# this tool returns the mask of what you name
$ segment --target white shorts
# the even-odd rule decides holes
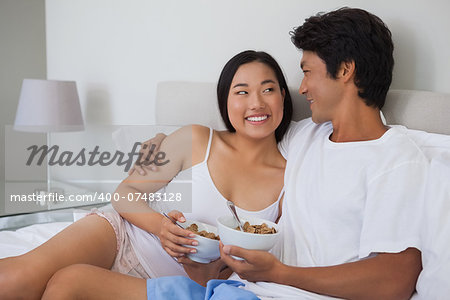
[[[116,236],[117,244],[116,255],[114,263],[110,270],[140,278],[147,279],[150,277],[139,262],[126,231],[124,222],[126,222],[113,208],[102,210],[94,208],[89,215],[95,214],[107,220],[113,228]]]

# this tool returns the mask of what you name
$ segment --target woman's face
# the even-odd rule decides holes
[[[251,62],[240,66],[234,76],[230,88],[228,96],[227,106],[229,118],[231,123],[238,133],[246,135],[252,138],[264,138],[273,134],[281,122],[283,117],[283,104],[285,91],[281,90],[274,71],[270,67],[263,63],[259,62]]]

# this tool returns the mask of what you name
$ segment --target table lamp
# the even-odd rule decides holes
[[[72,81],[42,80],[34,79],[24,79],[22,86],[14,125],[14,129],[19,131],[34,132],[41,132],[47,134],[47,146],[50,147],[50,132],[56,132],[79,131],[84,130],[84,126],[76,83]],[[50,167],[47,161],[47,193],[51,193],[50,186]]]

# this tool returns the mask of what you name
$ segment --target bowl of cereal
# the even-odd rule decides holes
[[[229,215],[225,216],[222,216],[217,219],[218,229],[221,240],[224,245],[233,245],[252,250],[260,250],[269,251],[275,244],[280,236],[279,231],[279,225],[273,222],[259,218],[253,217],[240,217],[244,231],[240,230],[236,221],[233,216]]]
[[[218,229],[216,227],[208,224],[197,221],[191,220],[187,220],[183,223],[178,223],[183,227],[191,231],[196,235],[193,239],[199,242],[197,246],[186,245],[186,247],[195,248],[198,252],[188,254],[187,257],[194,261],[201,263],[208,263],[217,259],[220,257]]]

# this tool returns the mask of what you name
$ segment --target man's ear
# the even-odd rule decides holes
[[[355,64],[354,60],[347,62],[342,62],[338,73],[340,75],[337,77],[345,79],[344,80],[344,82],[348,82],[351,79],[353,79],[355,71],[356,71]]]

